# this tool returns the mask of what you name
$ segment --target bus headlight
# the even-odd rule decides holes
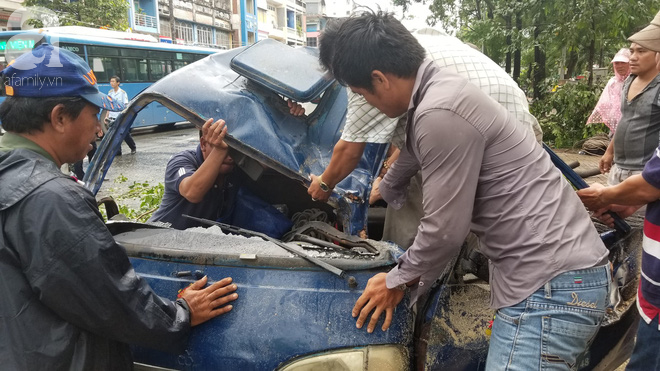
[[[312,355],[294,360],[285,365],[277,369],[281,371],[406,371],[410,369],[409,358],[407,349],[400,345],[375,345],[359,348],[353,348],[336,350]]]

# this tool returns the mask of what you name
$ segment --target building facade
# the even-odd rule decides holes
[[[306,20],[307,18],[306,31],[306,45],[312,47],[318,47],[318,38],[320,33],[325,27],[327,21],[325,0],[308,0],[307,5],[307,13]]]
[[[272,38],[288,45],[297,46],[302,46],[306,44],[306,22],[307,2],[300,0],[257,0],[257,6],[258,32],[259,38]]]
[[[231,0],[157,0],[157,6],[158,10],[156,20],[158,28],[156,33],[161,37],[161,41],[203,46],[216,47],[227,49],[235,47],[233,39]],[[144,32],[142,29],[135,27],[136,31]],[[133,18],[137,19],[140,14],[135,14]],[[136,1],[152,1],[150,0],[132,0]]]

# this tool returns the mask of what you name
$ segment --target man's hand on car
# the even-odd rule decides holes
[[[310,175],[310,185],[308,189],[308,193],[312,198],[313,201],[317,201],[326,202],[329,198],[331,194],[331,188],[328,188],[328,191],[324,191],[322,188],[321,183],[323,181],[321,176]]]
[[[290,110],[290,114],[294,116],[302,116],[305,112],[305,108],[300,104],[294,101],[288,99],[287,103]]]
[[[233,292],[238,288],[235,284],[232,284],[232,278],[228,277],[214,283],[208,287],[204,287],[209,279],[205,276],[181,292],[181,297],[185,300],[189,307],[190,311],[190,320],[191,326],[196,326],[218,316],[226,313],[232,310],[233,306],[226,304],[237,299],[239,294]]]
[[[369,205],[372,205],[376,202],[382,199],[379,188],[379,185],[382,180],[382,177],[378,176],[374,181],[372,185],[372,189],[370,193],[369,201]]]
[[[578,195],[588,210],[592,211],[592,216],[598,219],[605,224],[611,227],[614,227],[614,219],[611,214],[607,213],[610,211],[615,212],[622,218],[626,218],[631,215],[643,205],[632,206],[609,204],[603,200],[603,191],[606,189],[602,184],[596,183],[587,188],[576,191]]]
[[[373,311],[372,315],[367,328],[367,333],[372,333],[383,311],[385,311],[385,319],[382,328],[383,332],[389,328],[392,321],[394,309],[401,302],[405,292],[397,289],[389,289],[386,285],[386,273],[379,273],[368,280],[367,285],[363,293],[357,301],[352,311],[352,316],[357,318],[356,327],[361,329],[369,314]]]

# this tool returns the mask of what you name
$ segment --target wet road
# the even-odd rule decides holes
[[[132,135],[136,143],[137,154],[130,154],[130,150],[126,144],[122,143],[123,156],[116,156],[106,176],[97,198],[110,195],[117,199],[127,192],[133,182],[147,182],[151,185],[155,185],[164,181],[165,168],[170,157],[183,150],[195,148],[199,142],[198,130],[190,124],[178,124],[171,130],[155,130],[154,128],[134,129]],[[117,202],[124,203],[133,208],[138,207],[138,200],[125,199]],[[128,180],[122,181],[124,177]]]

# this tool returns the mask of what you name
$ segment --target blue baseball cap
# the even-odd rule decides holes
[[[99,91],[96,78],[92,70],[82,58],[67,50],[45,43],[34,48],[31,52],[21,55],[2,71],[4,78],[6,96],[23,97],[81,97],[97,107],[111,111],[122,111],[125,107],[122,102],[113,101],[110,97]]]

